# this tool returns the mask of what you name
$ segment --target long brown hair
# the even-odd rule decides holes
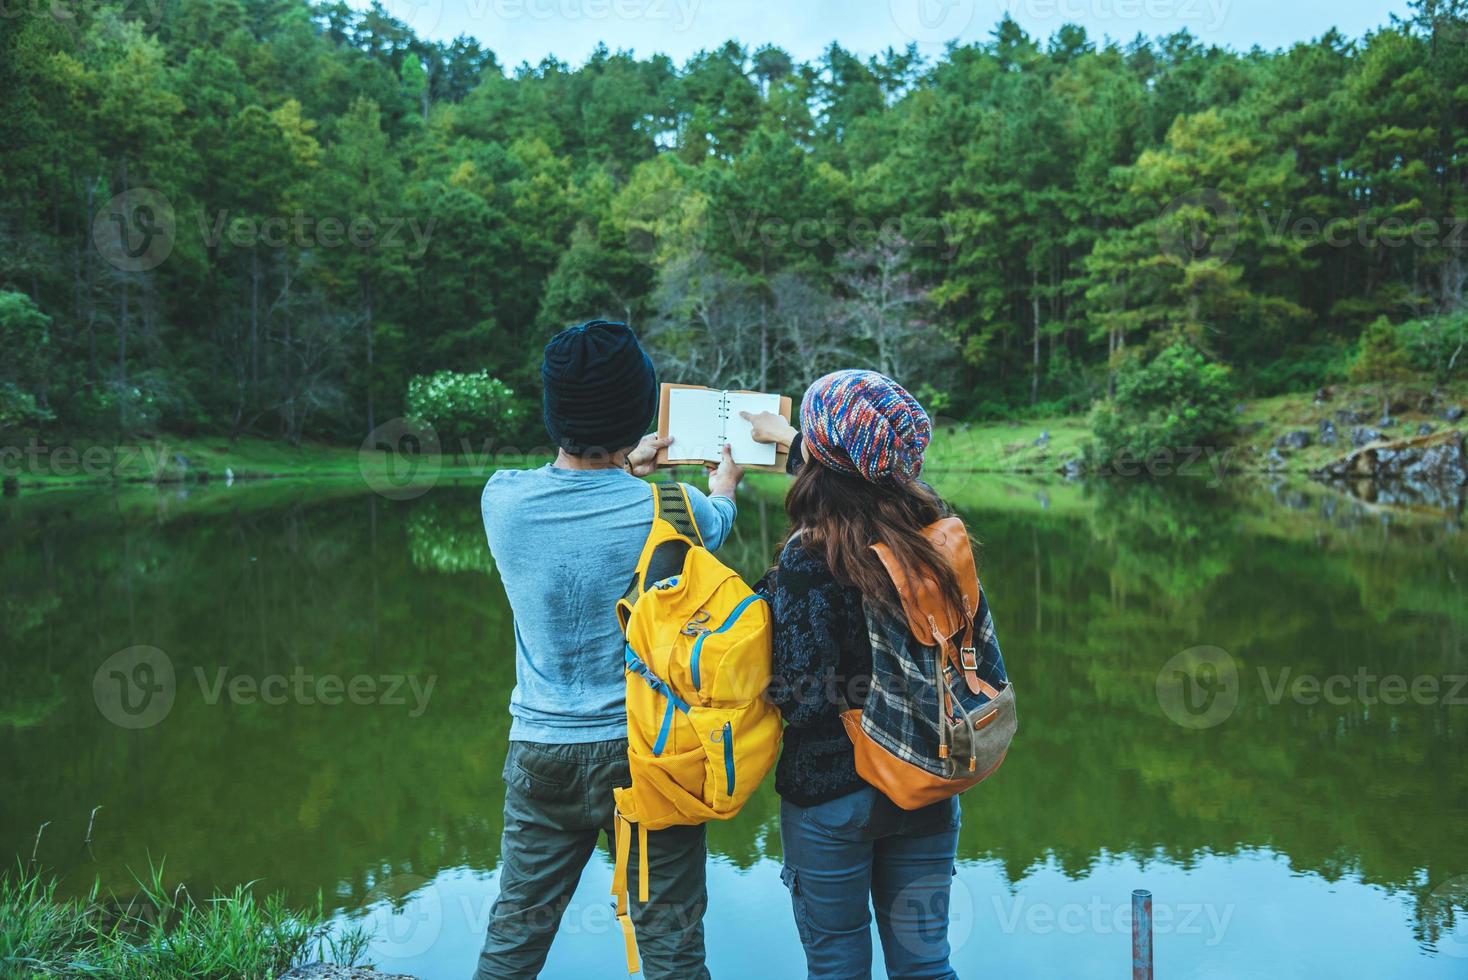
[[[863,597],[899,617],[903,615],[897,593],[882,563],[869,546],[879,542],[887,546],[902,566],[935,581],[954,614],[963,613],[962,593],[951,569],[920,531],[951,513],[950,508],[928,485],[916,480],[893,480],[876,483],[829,468],[810,459],[799,469],[785,501],[790,528],[786,541],[800,533],[804,545],[822,554],[836,581],[857,589]]]

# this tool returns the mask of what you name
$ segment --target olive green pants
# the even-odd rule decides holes
[[[626,739],[580,744],[549,744],[511,741],[504,771],[506,793],[498,895],[474,980],[538,977],[583,870],[604,831],[611,845],[614,820],[613,787],[630,785]],[[688,825],[648,833],[649,903],[637,902],[639,856],[635,834],[627,873],[632,915],[645,979],[707,980],[702,919],[707,902],[705,827]],[[623,973],[621,931],[610,911],[587,918],[609,932],[607,969],[596,975],[613,976]]]

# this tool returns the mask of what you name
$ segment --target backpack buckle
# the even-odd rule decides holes
[[[960,661],[964,670],[969,671],[976,671],[979,667],[976,648],[971,646],[961,647],[960,654]]]

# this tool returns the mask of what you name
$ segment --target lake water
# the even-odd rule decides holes
[[[1188,482],[1075,487],[952,473],[938,479],[982,542],[981,570],[1018,696],[1022,727],[1004,769],[966,797],[950,928],[959,976],[1124,978],[1129,972],[1130,890],[1154,892],[1158,977],[1468,977],[1468,601],[1468,549],[1455,517],[1378,513],[1312,488],[1227,493]],[[308,902],[319,892],[341,922],[365,919],[379,927],[371,956],[383,969],[460,979],[471,972],[497,885],[513,625],[479,527],[477,485],[444,485],[415,500],[390,501],[347,482],[312,487],[279,484],[119,493],[53,492],[0,501],[0,860],[36,858],[76,894],[96,880],[122,894],[153,859],[197,895],[251,881]],[[779,872],[778,800],[766,784],[737,820],[710,828],[709,963],[714,976],[803,977],[803,961]],[[588,868],[545,972],[548,977],[622,976],[622,944],[609,908],[606,851]],[[778,481],[747,494],[728,558],[750,576],[766,562],[781,531]]]

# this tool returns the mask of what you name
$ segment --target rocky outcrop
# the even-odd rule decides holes
[[[1311,432],[1303,430],[1294,430],[1278,437],[1275,442],[1275,448],[1296,450],[1308,447],[1311,442]]]
[[[370,967],[348,967],[329,964],[317,963],[294,968],[281,976],[278,980],[417,980],[410,975],[381,973]]]
[[[1402,504],[1419,503],[1453,511],[1461,506],[1465,486],[1468,482],[1468,458],[1465,454],[1463,434],[1455,429],[1403,440],[1373,442],[1314,472],[1312,476],[1326,482],[1345,482],[1359,496],[1366,494],[1375,502]]]
[[[1364,447],[1384,440],[1386,435],[1377,429],[1369,427],[1355,427],[1351,433],[1352,445],[1358,448]]]
[[[1463,436],[1456,429],[1397,441],[1374,441],[1317,471],[1315,475],[1328,478],[1351,479],[1366,477],[1379,480],[1400,479],[1418,480],[1448,486],[1460,486],[1468,482],[1468,461],[1465,457]]]

